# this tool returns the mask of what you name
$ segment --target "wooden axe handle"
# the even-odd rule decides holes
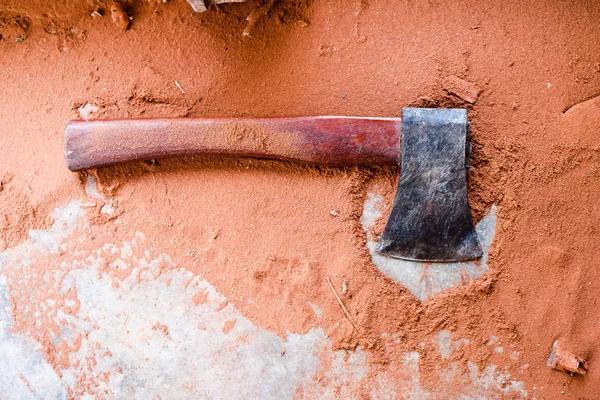
[[[178,156],[218,155],[239,156],[294,161],[335,166],[351,166],[390,165],[400,163],[402,118],[375,118],[317,116],[313,117],[265,118],[182,118],[69,121],[65,130],[65,156],[69,170],[76,171],[113,165],[128,162]]]

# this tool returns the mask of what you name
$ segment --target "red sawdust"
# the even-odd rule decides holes
[[[65,169],[61,138],[66,121],[77,117],[77,107],[89,102],[99,106],[96,117],[256,116],[325,115],[398,116],[402,106],[457,106],[469,108],[474,150],[469,182],[473,213],[478,220],[492,203],[498,204],[499,226],[490,258],[491,271],[481,280],[441,294],[424,304],[372,266],[358,220],[368,185],[378,185],[392,201],[396,169],[331,169],[253,160],[184,159],[98,170],[98,180],[118,199],[120,225],[104,232],[105,238],[127,238],[135,231],[145,232],[151,245],[170,253],[177,264],[208,280],[252,322],[283,335],[322,325],[336,347],[369,349],[373,365],[386,365],[390,356],[384,351],[383,332],[401,336],[391,356],[419,348],[424,386],[435,387],[428,372],[442,361],[434,349],[417,347],[444,328],[471,341],[473,351],[457,351],[459,360],[505,366],[537,399],[556,399],[562,392],[578,398],[595,398],[600,379],[598,363],[600,258],[600,149],[597,139],[600,128],[600,9],[595,2],[420,2],[368,1],[345,2],[279,1],[253,28],[251,37],[244,36],[245,18],[258,3],[229,5],[195,15],[183,0],[163,4],[129,1],[125,10],[133,19],[125,31],[111,22],[109,2],[6,0],[0,4],[0,114],[1,138],[0,245],[4,247],[21,242],[30,228],[48,226],[47,212],[57,205],[84,194],[79,177]],[[584,379],[553,371],[544,365],[552,344],[563,336],[569,351],[591,362]],[[329,276],[340,293],[342,280],[348,281],[348,293],[341,297],[361,333],[354,333],[324,279]],[[520,355],[515,361],[492,353],[484,346],[491,334]],[[443,82],[473,82],[479,97],[461,98]],[[50,362],[58,366],[63,355],[42,336],[37,338],[47,349]],[[27,316],[15,311],[15,330],[27,332]],[[12,302],[20,309],[19,286],[11,286]],[[324,310],[318,319],[307,300]],[[90,16],[97,9],[103,17]]]

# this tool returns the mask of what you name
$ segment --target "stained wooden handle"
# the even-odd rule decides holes
[[[361,166],[398,164],[400,157],[401,118],[318,117],[263,118],[193,118],[69,121],[65,130],[65,156],[69,170],[76,171],[135,161],[177,156],[212,155],[229,155],[294,161],[335,166],[357,165]]]

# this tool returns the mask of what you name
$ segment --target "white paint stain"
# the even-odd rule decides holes
[[[50,229],[46,230],[32,230],[28,233],[33,246],[39,249],[45,249],[51,252],[58,251],[61,241],[72,232],[78,219],[80,219],[85,213],[79,200],[74,200],[56,209],[50,214],[54,221]],[[17,251],[26,251],[27,244],[17,247]]]
[[[359,348],[354,351],[334,351],[322,328],[317,327],[304,334],[288,333],[285,338],[256,326],[231,304],[221,307],[227,301],[210,283],[180,267],[165,253],[155,253],[145,245],[145,236],[141,233],[122,243],[99,243],[97,249],[82,251],[77,247],[87,223],[84,210],[77,200],[55,210],[55,222],[50,230],[33,234],[28,242],[0,254],[0,273],[7,264],[33,277],[42,266],[56,265],[55,269],[47,272],[63,293],[76,291],[79,308],[75,314],[67,312],[74,302],[52,303],[45,300],[42,314],[54,309],[53,319],[61,327],[54,341],[69,343],[68,363],[57,374],[45,361],[39,345],[27,337],[10,333],[11,306],[8,300],[5,278],[0,274],[0,358],[0,386],[9,389],[14,398],[65,398],[68,388],[80,398],[176,399],[199,398],[225,398],[229,399],[354,398],[357,385],[364,384],[373,398],[442,399],[459,388],[458,399],[498,398],[510,394],[526,397],[522,382],[507,383],[511,377],[492,364],[480,370],[473,364],[466,375],[455,363],[434,370],[440,385],[433,391],[425,389],[420,383],[419,352],[406,352],[401,360],[392,360],[388,368],[369,378],[368,353]],[[447,333],[437,338],[442,354],[448,357],[460,345],[470,345],[464,338],[455,343]],[[68,258],[60,256],[61,251],[76,248]],[[384,335],[391,341],[397,341],[394,335]],[[40,314],[31,317],[41,324]],[[121,275],[131,267],[129,276]],[[195,301],[201,293],[202,301]]]
[[[30,241],[0,253],[0,361],[0,398],[10,392],[10,398],[17,399],[67,399],[67,391],[56,372],[47,362],[41,352],[42,348],[40,344],[28,337],[12,333],[12,307],[10,303],[6,278],[2,273],[10,261],[19,258],[21,267],[32,268],[30,257],[34,250],[39,250],[45,255],[56,254],[63,240],[72,232],[78,220],[84,215],[84,211],[77,199],[57,208],[50,214],[55,223],[47,230],[33,230],[29,232]],[[48,306],[52,305],[52,299],[47,299]]]
[[[323,314],[322,310],[315,304],[309,301],[307,302],[315,314],[318,318],[321,318]]]
[[[86,178],[85,191],[86,195],[92,198],[103,200],[104,196],[97,190],[97,185],[96,178],[92,175],[88,175]]]
[[[67,399],[67,393],[57,374],[46,361],[41,351],[41,346],[37,342],[21,335],[13,334],[10,330],[12,326],[12,309],[8,296],[6,278],[0,274],[0,398],[4,398],[21,399]]]
[[[451,332],[447,330],[441,330],[437,335],[437,348],[443,359],[447,359],[461,346],[465,346],[469,344],[469,340],[464,338],[454,341],[451,337]]]

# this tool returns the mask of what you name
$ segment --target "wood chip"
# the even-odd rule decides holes
[[[560,341],[560,339],[554,342],[552,348],[551,353],[547,362],[547,366],[559,371],[563,371],[575,374],[585,375],[588,370],[589,364],[587,361],[577,357],[569,352]]]

